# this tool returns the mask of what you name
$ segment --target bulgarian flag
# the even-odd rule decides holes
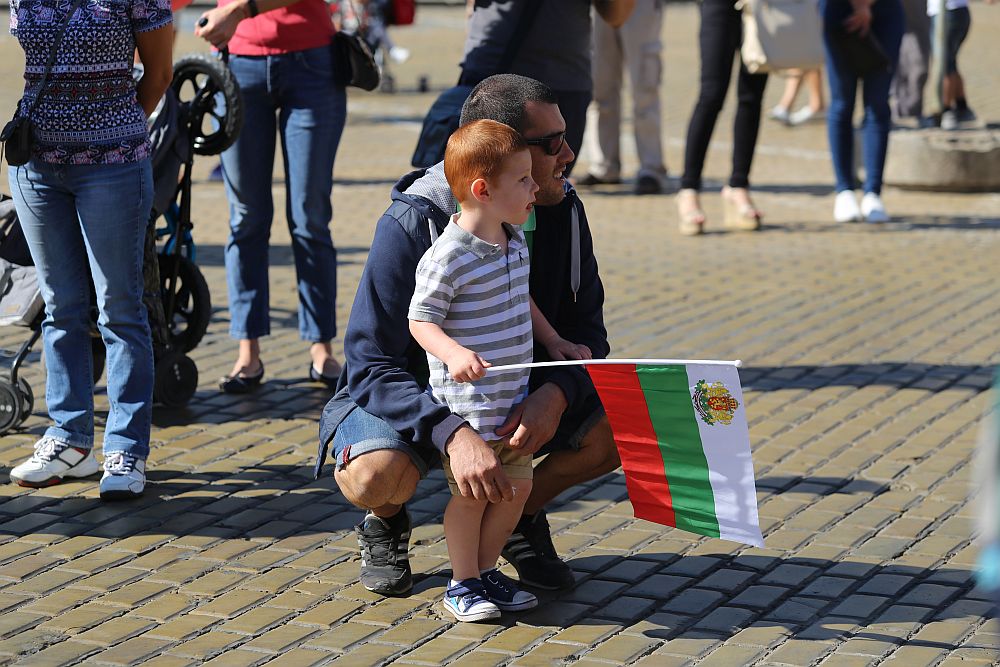
[[[691,532],[755,546],[764,546],[757,511],[755,483],[745,406],[737,368],[740,362],[687,360],[595,360],[535,363],[527,366],[584,365],[593,381],[606,412],[619,451],[629,496],[636,517]]]

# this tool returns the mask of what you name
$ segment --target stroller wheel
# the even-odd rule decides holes
[[[206,280],[195,263],[183,256],[160,254],[158,258],[158,264],[163,304],[166,309],[170,303],[169,284],[170,278],[173,274],[174,262],[179,261],[177,268],[177,280],[174,287],[175,294],[173,312],[168,317],[170,340],[175,349],[188,352],[194,349],[206,333],[211,317],[211,295]]]
[[[190,109],[191,129],[190,138],[194,152],[201,155],[215,155],[221,153],[235,141],[243,124],[242,98],[238,84],[227,65],[217,58],[203,54],[187,55],[175,62],[171,86],[180,103]]]
[[[21,402],[13,386],[8,382],[4,380],[0,380],[0,434],[6,433],[17,424],[21,414]]]
[[[20,426],[30,417],[33,411],[34,403],[33,391],[27,381],[22,377],[18,377],[17,387],[20,401],[20,413],[15,425]]]
[[[198,371],[193,359],[175,350],[166,353],[156,364],[154,382],[154,401],[168,407],[181,407],[186,405],[193,396],[196,390],[198,381]]]

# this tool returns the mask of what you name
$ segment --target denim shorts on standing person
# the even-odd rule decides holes
[[[231,56],[228,64],[241,88],[245,118],[240,137],[221,157],[229,201],[231,234],[225,252],[231,316],[230,335],[236,339],[254,339],[270,334],[268,271],[268,250],[273,213],[272,180],[276,131],[281,135],[287,196],[286,211],[296,269],[299,301],[299,332],[302,339],[314,342],[335,338],[336,253],[328,226],[332,218],[331,190],[334,160],[346,117],[346,96],[344,88],[333,83],[331,48],[323,47],[266,56]]]
[[[98,327],[107,348],[107,390],[110,409],[104,434],[103,455],[119,452],[145,460],[149,453],[153,381],[153,355],[146,311],[142,301],[143,285],[142,256],[153,191],[150,159],[120,164],[52,164],[33,159],[26,165],[9,169],[9,183],[23,231],[30,247],[47,313],[43,327],[44,358],[47,367],[46,404],[54,424],[46,430],[46,435],[79,448],[91,450],[94,439],[93,365],[91,354],[91,280],[94,284],[99,312]]]
[[[871,6],[872,20],[870,30],[891,62],[887,69],[860,76],[852,70],[838,49],[837,41],[832,35],[852,13],[852,4],[847,0],[821,0],[820,8],[824,24],[824,43],[831,96],[831,101],[827,116],[829,141],[836,180],[836,191],[854,190],[856,185],[853,154],[854,144],[853,117],[858,79],[862,81],[864,112],[862,134],[865,175],[864,193],[880,194],[882,187],[882,179],[891,124],[889,101],[890,85],[897,65],[900,46],[905,28],[905,17],[900,0],[880,0]]]

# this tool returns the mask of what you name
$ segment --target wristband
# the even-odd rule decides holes
[[[246,4],[248,15],[251,18],[256,17],[259,13],[259,9],[256,0],[247,0],[247,4]]]

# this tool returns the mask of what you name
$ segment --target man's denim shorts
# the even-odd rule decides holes
[[[365,453],[378,450],[398,450],[407,453],[423,478],[430,469],[440,467],[440,456],[438,450],[431,445],[413,444],[383,421],[358,407],[353,410],[339,425],[333,439],[333,453],[337,470],[341,470],[350,461]],[[556,451],[579,449],[583,438],[605,414],[595,391],[583,397],[565,412],[552,440],[540,449],[536,457]]]

